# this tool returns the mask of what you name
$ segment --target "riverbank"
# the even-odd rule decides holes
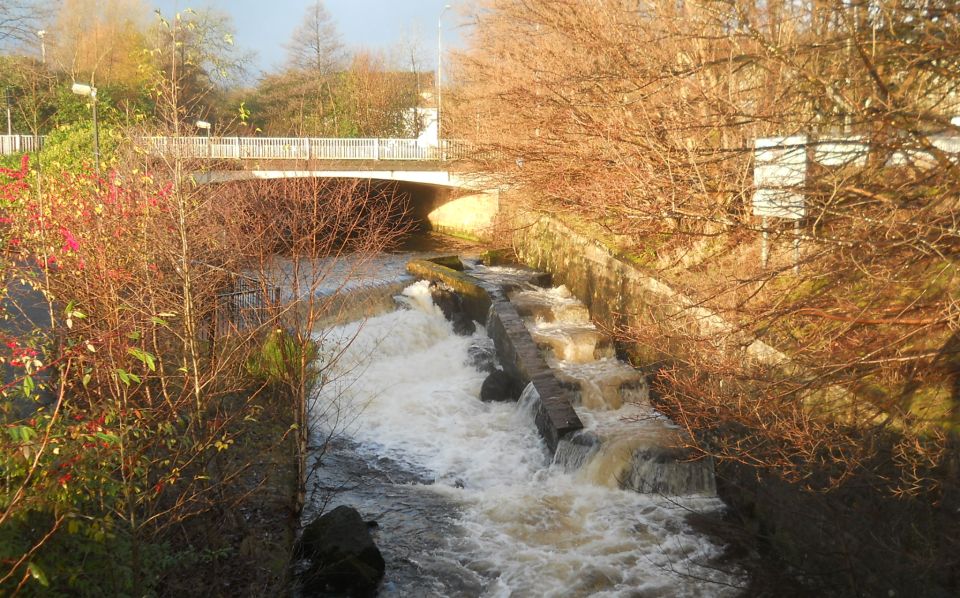
[[[258,414],[239,423],[230,449],[222,456],[225,461],[219,470],[236,472],[229,480],[217,480],[219,492],[213,508],[184,522],[168,535],[171,557],[183,563],[171,567],[159,585],[161,596],[280,596],[289,594],[293,547],[299,525],[296,501],[297,488],[296,443],[294,414],[284,392],[258,392],[250,401],[250,411]]]
[[[584,233],[543,214],[532,214],[507,222],[508,238],[522,260],[530,266],[547,269],[587,304],[598,323],[617,336],[621,350],[653,375],[653,398],[659,408],[690,430],[693,450],[717,458],[718,493],[731,508],[724,526],[709,526],[727,542],[753,578],[752,595],[804,595],[815,591],[831,595],[869,595],[892,592],[898,595],[948,596],[957,590],[956,523],[958,451],[936,419],[922,419],[916,409],[951,377],[917,381],[904,403],[884,402],[886,417],[876,420],[877,405],[857,395],[864,386],[855,379],[856,366],[833,377],[797,347],[818,332],[813,326],[796,330],[790,343],[776,347],[757,339],[745,320],[727,317],[738,296],[750,295],[749,277],[733,263],[753,249],[731,250],[732,239],[714,238],[689,251],[684,262],[653,250],[644,256],[618,249],[600,235]],[[734,297],[711,294],[738,276],[746,276]],[[759,295],[773,300],[789,286],[781,281]],[[787,282],[793,272],[783,251],[776,258]],[[672,264],[663,277],[656,264]],[[724,260],[710,254],[726,247]],[[784,339],[773,332],[767,338]]]
[[[285,390],[281,387],[253,390],[245,400],[237,396],[228,401],[243,403],[243,412],[256,415],[236,422],[229,449],[217,453],[218,466],[206,472],[220,488],[211,509],[182,523],[168,539],[171,558],[180,563],[169,568],[159,585],[161,595],[261,596],[286,595],[294,590],[291,568],[294,564],[294,544],[304,520],[297,510],[298,479],[295,416]],[[379,307],[380,303],[393,304],[390,291],[404,275],[408,256],[426,256],[454,252],[476,256],[483,248],[476,243],[433,233],[407,236],[392,252],[383,254],[361,271],[348,267],[334,268],[326,285],[340,298],[333,308],[340,320],[346,317],[361,320],[390,309]],[[334,442],[323,451],[323,464],[311,458],[314,481],[329,489],[329,497],[349,501],[358,494],[348,487],[369,475],[355,468],[352,448]],[[229,480],[218,479],[216,471],[233,472]],[[372,301],[372,297],[386,293],[385,301]],[[316,505],[307,509],[311,516],[319,513]],[[347,309],[338,304],[356,304]]]

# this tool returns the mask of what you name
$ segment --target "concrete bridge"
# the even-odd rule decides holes
[[[465,157],[469,148],[465,142],[441,140],[435,146],[412,139],[354,138],[198,137],[147,137],[139,140],[147,152],[160,156],[173,156],[194,161],[200,168],[192,175],[199,184],[212,184],[257,179],[323,178],[366,179],[393,183],[395,192],[407,196],[415,219],[426,229],[475,238],[487,237],[499,208],[499,190],[483,177],[462,175],[450,169],[451,162]]]
[[[406,182],[465,189],[483,189],[485,184],[476,177],[466,177],[450,171],[450,162],[466,157],[467,145],[463,142],[443,140],[437,145],[428,145],[413,139],[355,138],[181,137],[147,137],[139,140],[149,153],[211,163],[211,169],[198,173],[197,180],[202,183],[217,183],[255,178],[264,179],[316,177],[321,178],[363,178]]]
[[[471,237],[485,237],[499,208],[499,190],[487,177],[466,175],[450,170],[451,163],[466,156],[470,146],[463,141],[441,140],[433,145],[415,139],[359,138],[202,137],[147,136],[133,139],[146,153],[162,158],[178,158],[193,162],[193,179],[200,184],[214,184],[257,179],[322,178],[366,179],[396,183],[397,192],[409,195],[416,217],[430,229]],[[43,136],[0,136],[0,155],[42,148]]]

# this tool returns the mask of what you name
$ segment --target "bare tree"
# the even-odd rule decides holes
[[[36,40],[36,33],[40,25],[42,15],[40,5],[34,0],[5,0],[0,6],[0,47],[12,44],[28,42]]]
[[[294,32],[288,46],[288,65],[307,72],[317,77],[325,77],[337,71],[343,64],[345,57],[345,49],[335,25],[322,0],[317,0],[305,10],[303,21]]]
[[[421,33],[415,25],[403,31],[397,50],[401,55],[401,61],[409,64],[409,71],[413,74],[415,81],[415,101],[409,121],[410,131],[414,137],[419,137],[425,125],[423,114],[418,110],[424,89],[432,89],[422,70],[424,61],[424,47]]]
[[[318,435],[318,425],[322,423],[331,431],[339,431],[347,417],[336,403],[326,404],[314,400],[323,386],[332,382],[328,371],[351,340],[332,336],[331,325],[342,321],[362,298],[346,295],[351,281],[376,273],[378,255],[393,247],[410,226],[404,197],[391,185],[378,185],[370,181],[336,181],[309,178],[277,181],[253,181],[232,186],[228,192],[234,197],[231,237],[261,240],[238,248],[247,272],[263,282],[266,297],[270,288],[280,288],[280,295],[271,299],[272,320],[281,325],[283,332],[277,331],[281,362],[273,374],[296,416],[299,477],[298,506],[303,506],[309,474],[308,441],[321,450],[327,438]]]
[[[821,513],[848,509],[826,501],[853,485],[871,488],[856,497],[887,509],[898,500],[923,514],[913,521],[899,513],[897,538],[882,546],[893,555],[920,519],[930,521],[927,560],[883,564],[900,588],[914,566],[946,571],[954,567],[956,546],[941,504],[956,504],[960,483],[957,452],[960,415],[956,291],[960,282],[952,258],[960,245],[956,226],[960,177],[956,159],[960,23],[951,1],[922,2],[813,0],[805,2],[712,1],[625,3],[617,1],[491,0],[477,9],[473,48],[461,56],[456,101],[449,118],[463,137],[473,137],[478,114],[485,124],[476,167],[496,173],[525,191],[527,209],[549,211],[605,239],[619,255],[687,293],[691,301],[678,313],[655,313],[655,306],[632,307],[620,336],[671,366],[662,378],[660,406],[689,428],[697,451],[809,492],[822,493]],[[804,198],[805,214],[799,225],[766,223],[753,213],[755,139],[790,137],[808,159],[804,184],[794,190]],[[759,337],[775,350],[776,359],[762,361],[744,352]],[[729,325],[708,329],[697,322],[704,307]],[[774,239],[769,265],[761,259],[761,233]],[[850,545],[871,550],[865,525]],[[856,149],[844,158],[830,144],[838,141]],[[851,548],[842,553],[863,567],[865,561]],[[791,247],[802,243],[795,269]],[[945,573],[936,583],[956,583]]]

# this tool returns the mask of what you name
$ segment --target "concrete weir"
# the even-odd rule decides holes
[[[420,278],[442,282],[461,295],[463,306],[469,316],[477,321],[486,322],[488,334],[493,340],[504,371],[524,386],[532,383],[537,392],[535,419],[538,430],[553,454],[561,442],[584,428],[568,397],[568,391],[564,389],[545,360],[514,306],[507,297],[507,289],[500,285],[493,284],[439,263],[453,265],[447,257],[436,260],[413,260],[407,264],[408,272]]]
[[[617,359],[609,340],[589,320],[589,311],[564,287],[552,287],[550,275],[521,268],[478,268],[467,273],[457,257],[408,262],[408,271],[417,277],[442,283],[460,296],[460,308],[473,320],[484,321],[505,375],[526,389],[520,400],[525,408],[532,411],[539,432],[554,457],[554,463],[598,483],[649,494],[672,496],[716,496],[713,462],[708,459],[697,459],[690,451],[687,433],[650,405],[646,377],[633,367]]]

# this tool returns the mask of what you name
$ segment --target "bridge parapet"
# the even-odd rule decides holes
[[[411,161],[443,161],[463,158],[467,151],[467,143],[455,140],[441,140],[438,145],[426,145],[413,139],[363,138],[296,138],[262,137],[175,137],[155,136],[141,139],[147,149],[153,153],[196,159],[314,160]]]
[[[456,140],[442,140],[436,145],[428,145],[413,139],[379,138],[292,138],[270,137],[182,137],[151,136],[134,138],[151,154],[170,155],[188,159],[243,160],[366,161],[438,162],[461,159],[467,156],[468,143]],[[0,155],[41,150],[44,136],[0,135]]]

